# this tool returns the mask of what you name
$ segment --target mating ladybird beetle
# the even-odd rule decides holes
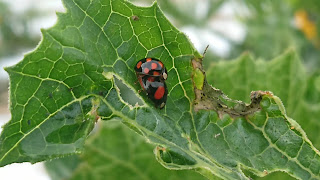
[[[135,70],[138,76],[138,74],[140,74],[152,76],[161,76],[165,81],[167,78],[167,72],[166,68],[165,68],[163,63],[159,60],[154,58],[144,58],[137,62],[136,67],[135,65]]]
[[[166,86],[165,81],[167,78],[167,71],[162,62],[156,59],[152,58],[146,58],[139,61],[138,62],[135,67],[136,74],[139,82],[142,88],[146,93],[149,99],[154,103],[156,107],[162,109],[165,105],[167,98],[168,91]]]
[[[156,107],[161,109],[165,106],[167,98],[167,95],[168,93],[166,85],[164,81],[160,76],[155,77],[153,76],[143,75],[138,77],[139,82],[141,86],[146,93],[149,99],[154,103]]]

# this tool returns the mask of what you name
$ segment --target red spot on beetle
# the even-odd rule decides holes
[[[139,61],[136,67],[138,68],[136,69],[140,69],[141,65],[142,65],[142,61]]]
[[[154,98],[158,100],[162,98],[165,92],[165,90],[164,86],[159,86],[154,95]]]
[[[154,77],[150,77],[149,76],[148,81],[153,82],[155,81]]]
[[[160,65],[162,69],[163,67],[163,63],[159,61],[158,62]]]
[[[147,57],[146,62],[150,62],[152,59],[153,58],[148,58]]]
[[[157,76],[161,74],[157,71],[154,71],[153,74],[155,76]]]
[[[157,68],[157,64],[156,63],[152,63],[151,66],[152,71],[153,70]]]
[[[147,74],[148,74],[150,70],[148,68],[144,68],[144,73]]]

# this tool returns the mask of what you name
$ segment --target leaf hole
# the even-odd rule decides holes
[[[119,89],[121,98],[127,103],[133,106],[137,105],[136,104],[140,106],[144,105],[143,100],[138,97],[134,91],[122,82],[123,81],[119,79],[115,76],[114,75],[114,80],[115,86]]]

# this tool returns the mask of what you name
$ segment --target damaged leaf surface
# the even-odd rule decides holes
[[[16,162],[36,162],[75,153],[81,151],[85,140],[97,119],[108,120],[117,118],[143,136],[151,143],[158,146],[154,150],[157,160],[168,169],[194,169],[210,179],[217,177],[225,179],[249,179],[241,170],[245,169],[261,177],[273,171],[286,171],[292,176],[302,179],[319,179],[320,162],[318,153],[297,123],[287,117],[280,99],[267,92],[254,92],[251,97],[252,103],[248,104],[230,99],[220,91],[209,86],[203,76],[198,73],[202,71],[201,57],[184,34],[177,30],[164,16],[156,4],[146,8],[137,7],[126,1],[120,0],[63,0],[68,12],[58,15],[58,22],[54,27],[42,31],[43,39],[37,49],[30,53],[18,64],[6,69],[10,76],[10,107],[12,115],[11,121],[5,125],[0,138],[0,166]],[[146,96],[138,94],[139,84],[135,84],[136,80],[134,66],[137,61],[146,57],[153,57],[159,59],[164,63],[168,71],[167,85],[168,89],[168,99],[164,110],[156,109]],[[119,91],[115,78],[127,86],[142,103],[136,106],[125,101]],[[197,89],[194,89],[195,81]]]

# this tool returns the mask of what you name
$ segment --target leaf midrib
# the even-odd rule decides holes
[[[195,168],[200,168],[211,167],[208,169],[209,168],[205,168],[209,170],[214,174],[216,174],[212,172],[234,172],[234,170],[226,168],[221,166],[213,159],[209,157],[207,157],[203,155],[191,150],[186,150],[177,145],[173,142],[169,141],[166,139],[160,136],[158,136],[154,134],[144,127],[140,126],[137,122],[131,119],[120,112],[116,110],[103,98],[99,96],[96,97],[101,99],[100,100],[104,102],[111,110],[115,115],[119,117],[123,120],[131,124],[139,129],[144,134],[143,132],[147,132],[150,136],[154,136],[167,144],[179,149],[197,161],[197,165],[192,167]],[[211,165],[194,155],[193,153],[198,154],[196,155],[200,156],[205,159],[210,159],[210,161],[214,166]],[[229,174],[224,174],[225,176]],[[148,137],[144,135],[146,138]],[[152,142],[151,142],[151,143],[155,144]],[[219,177],[222,178],[222,176]],[[218,176],[221,174],[217,175]]]

